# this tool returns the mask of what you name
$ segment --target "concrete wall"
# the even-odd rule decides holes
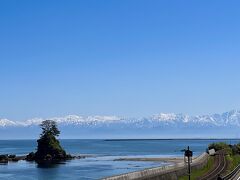
[[[179,176],[181,176],[187,174],[187,164],[183,163],[179,163],[173,166],[167,166],[154,168],[142,170],[142,171],[133,172],[125,174],[110,177],[103,179],[106,180],[132,180],[136,179],[143,180],[177,180]],[[209,156],[207,153],[203,153],[203,154],[194,159],[192,164],[191,165],[192,169],[197,169],[201,168],[205,165],[206,165],[209,158]]]

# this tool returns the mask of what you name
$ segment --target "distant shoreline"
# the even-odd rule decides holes
[[[172,163],[176,164],[174,163],[179,163],[184,162],[184,158],[180,157],[157,157],[153,158],[143,157],[131,158],[133,157],[126,157],[124,158],[114,159],[114,161],[142,161],[157,162],[165,162]]]

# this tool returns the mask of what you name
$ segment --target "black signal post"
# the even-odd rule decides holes
[[[192,161],[193,152],[191,150],[190,152],[189,145],[186,151],[185,149],[184,158],[185,162],[189,163],[188,164],[188,172],[189,180],[191,179],[191,165],[190,164]],[[186,159],[187,157],[187,161]]]

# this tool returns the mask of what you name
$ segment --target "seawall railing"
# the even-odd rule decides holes
[[[176,165],[170,166],[165,166],[147,169],[139,171],[133,172],[128,173],[114,176],[104,178],[103,180],[137,180],[135,179],[142,180],[149,179],[153,180],[158,179],[156,180],[167,179],[177,179],[178,176],[186,174],[187,170],[187,164],[183,162],[181,163],[177,163]],[[191,164],[191,167],[194,168],[202,167],[207,163],[209,156],[207,153],[204,153],[199,156],[195,158]]]

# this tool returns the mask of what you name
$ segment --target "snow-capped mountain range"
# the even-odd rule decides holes
[[[179,124],[185,125],[192,124],[201,125],[208,126],[206,125],[217,126],[236,126],[240,127],[240,110],[234,110],[220,114],[219,114],[192,116],[180,114],[168,113],[162,113],[148,117],[138,118],[130,118],[114,116],[89,116],[83,117],[85,116],[69,115],[64,117],[60,117],[48,118],[47,119],[56,121],[60,125],[75,125],[82,126],[80,125],[88,126],[107,125],[118,124],[130,124],[138,126],[142,124],[143,126],[147,124],[149,125],[153,124],[166,125],[181,125]],[[24,127],[38,125],[45,119],[39,118],[29,119],[31,120],[21,121],[14,121],[6,119],[0,119],[0,127],[18,126],[22,126]]]
[[[136,118],[132,118],[113,116],[85,116],[69,115],[64,117],[46,118],[52,120],[57,122],[61,131],[61,138],[88,138],[94,139],[99,138],[103,139],[120,138],[240,138],[240,111],[236,110],[225,112],[226,113],[209,115],[191,116],[182,114],[166,113],[162,113],[148,117]],[[5,119],[0,119],[0,139],[34,139],[38,137],[41,131],[39,124],[46,119],[40,118],[35,118],[24,121],[16,121]]]

